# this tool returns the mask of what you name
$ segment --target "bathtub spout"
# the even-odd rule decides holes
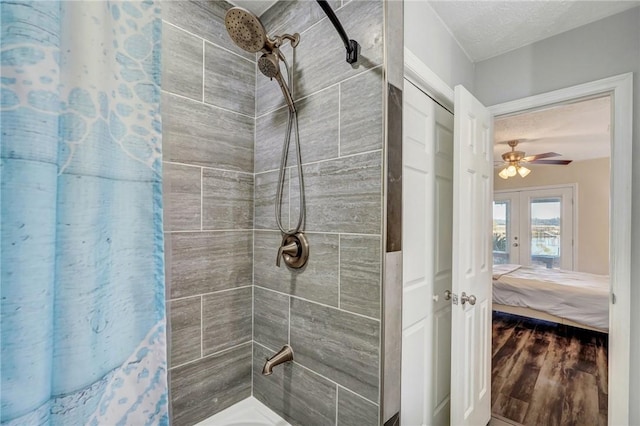
[[[289,345],[285,345],[280,351],[270,358],[267,359],[263,368],[262,374],[266,376],[271,375],[273,367],[284,363],[289,361],[293,361],[293,350]]]

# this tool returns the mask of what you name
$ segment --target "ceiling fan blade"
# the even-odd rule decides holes
[[[545,153],[529,156],[525,157],[520,161],[529,162],[530,162],[541,159],[546,158],[561,156],[562,155],[554,152],[547,152]]]
[[[573,160],[535,160],[533,161],[529,161],[530,164],[549,165],[566,165],[570,164]]]

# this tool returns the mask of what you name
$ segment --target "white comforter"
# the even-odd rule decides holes
[[[605,276],[571,271],[526,267],[518,265],[495,265],[493,277],[493,301],[498,304],[525,307],[541,311],[600,329],[608,330],[609,277]]]

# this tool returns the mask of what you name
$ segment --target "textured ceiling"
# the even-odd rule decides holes
[[[506,141],[517,139],[521,141],[515,150],[525,151],[527,155],[534,155],[546,152],[555,152],[563,155],[553,159],[566,159],[576,161],[606,157],[610,157],[610,96],[578,102],[496,119],[494,123],[494,160],[500,160],[503,153],[511,150]]]
[[[228,2],[234,5],[242,7],[251,11],[257,16],[261,16],[265,11],[279,0],[231,0]]]
[[[570,1],[564,0],[542,1],[488,1],[484,0],[468,1],[428,1],[473,62],[477,62],[518,48],[640,5],[640,1]]]

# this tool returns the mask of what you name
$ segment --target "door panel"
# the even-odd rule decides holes
[[[493,163],[491,146],[492,136],[492,119],[490,113],[463,86],[455,86],[454,151],[452,291],[458,298],[452,306],[451,423],[458,426],[471,425],[486,425],[490,419],[490,394],[489,390],[490,376],[490,339],[491,269],[492,261],[491,256],[492,191]],[[463,294],[475,297],[475,304],[462,303]]]
[[[403,314],[401,424],[406,425],[449,425],[450,416],[451,305],[443,296],[445,291],[451,288],[451,259],[453,167],[453,116],[411,84],[405,81],[404,100],[403,143]]]

